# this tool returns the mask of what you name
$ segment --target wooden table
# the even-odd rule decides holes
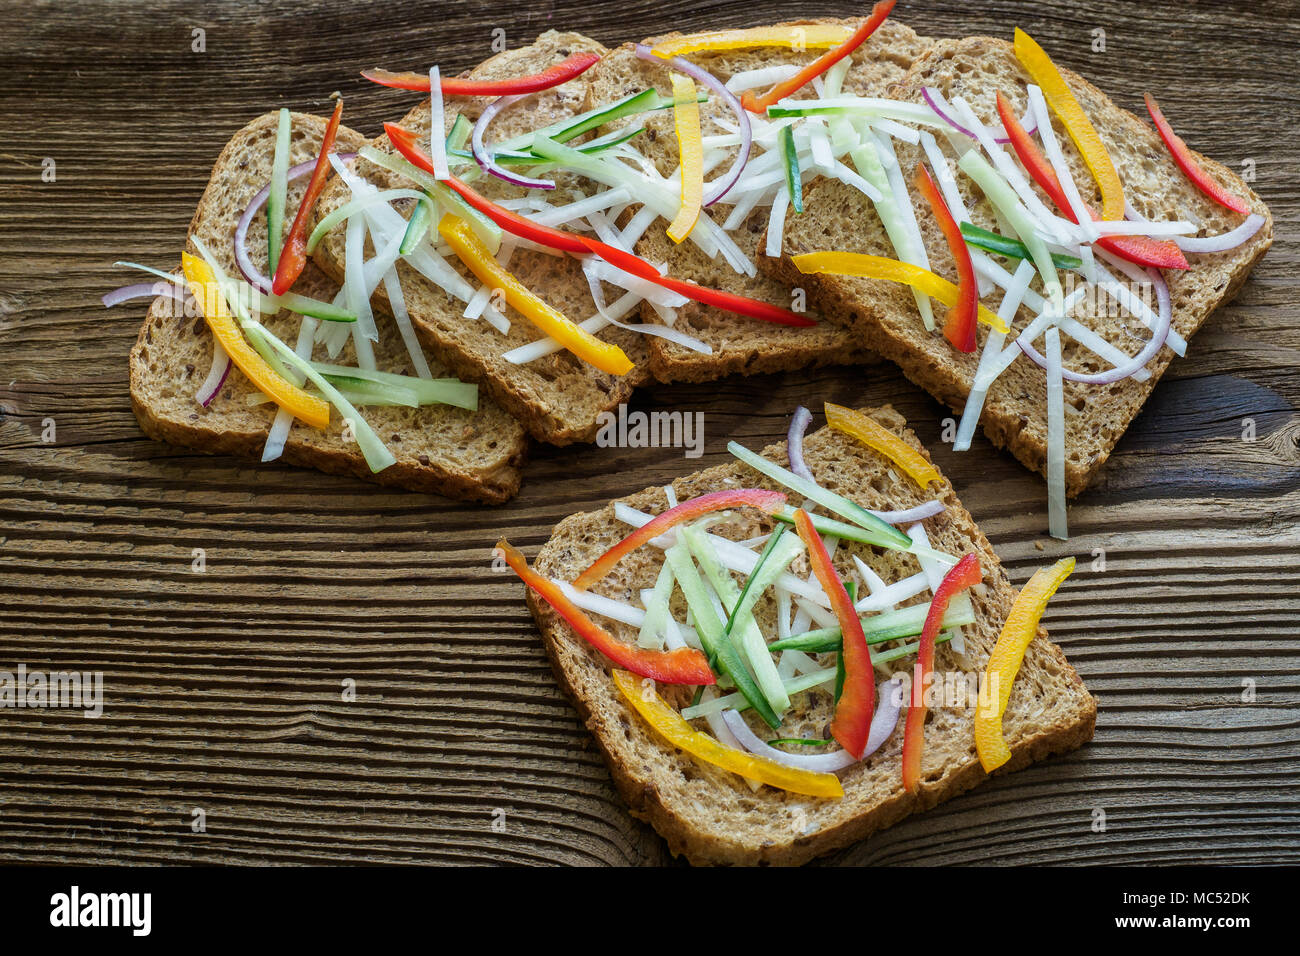
[[[1018,582],[1057,554],[1080,555],[1081,569],[1053,603],[1047,624],[1101,702],[1096,740],[1081,751],[998,780],[829,859],[839,864],[1300,862],[1300,569],[1300,428],[1296,104],[1297,4],[905,1],[895,14],[934,36],[1031,30],[1060,61],[1085,73],[1130,109],[1149,88],[1193,146],[1233,166],[1249,160],[1277,219],[1277,242],[1235,302],[1214,316],[1124,438],[1097,485],[1072,505],[1070,542],[1047,539],[1045,484],[981,439],[964,455],[940,443],[944,410],[886,365],[647,389],[638,407],[706,411],[707,455],[693,463],[668,450],[535,449],[520,497],[504,508],[473,507],[303,471],[203,456],[146,440],[130,412],[126,360],[144,308],[102,309],[97,296],[130,278],[110,264],[121,257],[172,267],[211,164],[228,136],[254,114],[283,105],[323,113],[331,90],[347,95],[351,125],[372,134],[407,101],[358,79],[359,68],[436,61],[455,71],[486,56],[496,27],[518,46],[550,26],[583,30],[610,44],[667,29],[747,25],[797,14],[860,13],[865,4],[652,0],[366,4],[318,0],[257,4],[155,4],[27,3],[0,7],[0,669],[103,671],[105,708],[98,720],[61,710],[0,710],[0,861],[163,863],[670,863],[664,842],[627,814],[589,737],[556,687],[515,578],[491,571],[489,548],[504,533],[531,553],[563,516],[724,458],[729,436],[754,446],[778,437],[798,402],[895,403],[931,448]],[[194,548],[205,549],[206,570],[192,571]],[[1099,27],[1108,49],[1090,51]]]

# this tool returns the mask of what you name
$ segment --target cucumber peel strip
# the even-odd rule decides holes
[[[287,178],[291,133],[291,117],[288,108],[281,108],[278,117],[277,131],[268,199],[266,209],[267,223],[269,275],[275,275],[282,246],[283,228],[287,198]]]
[[[877,644],[920,635],[929,609],[929,604],[918,604],[897,610],[860,618],[868,644]],[[770,651],[797,650],[807,653],[822,653],[841,650],[842,632],[839,625],[810,631],[774,642],[770,647]],[[962,594],[952,599],[941,626],[941,630],[973,624],[975,620],[974,607],[968,595]]]

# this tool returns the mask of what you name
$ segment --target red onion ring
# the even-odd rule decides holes
[[[726,710],[721,715],[726,726],[747,751],[790,767],[821,772],[832,772],[844,769],[860,761],[847,751],[841,750],[832,753],[808,755],[787,753],[769,745],[755,734],[738,711]],[[877,751],[896,729],[902,702],[902,677],[898,676],[881,683],[878,688],[877,702],[867,742],[861,759],[865,760]]]
[[[511,184],[525,188],[555,189],[554,181],[528,177],[510,172],[495,163],[493,155],[485,146],[483,137],[487,127],[498,113],[531,94],[517,94],[499,97],[486,107],[473,127],[471,139],[471,149],[476,160],[484,172]]]
[[[946,511],[946,505],[940,500],[931,500],[910,509],[889,511],[869,511],[873,515],[890,524],[900,524],[911,523],[929,518]]]
[[[804,459],[803,452],[803,437],[812,419],[812,415],[806,407],[798,406],[792,417],[787,434],[787,452],[791,471],[804,479],[816,482]]]
[[[1222,252],[1235,248],[1252,238],[1264,224],[1265,217],[1258,214],[1250,214],[1240,225],[1226,233],[1207,237],[1174,237],[1173,241],[1185,252],[1202,253]]]
[[[214,341],[214,353],[212,365],[207,376],[196,394],[195,398],[202,407],[207,408],[219,393],[224,385],[232,367],[232,363],[228,355],[218,342]]]
[[[179,284],[171,285],[161,281],[156,281],[151,283],[139,283],[119,288],[103,296],[101,300],[106,307],[112,307],[128,300],[147,297],[154,298],[161,296],[169,296],[178,302],[184,303],[188,295],[188,290]]]
[[[636,55],[640,58],[652,62],[661,63],[690,77],[705,86],[725,102],[736,115],[741,141],[738,155],[728,172],[714,181],[710,190],[705,194],[703,205],[708,207],[718,202],[731,190],[739,179],[752,151],[752,128],[748,114],[737,97],[720,81],[710,73],[680,56],[675,56],[665,60],[653,54],[650,47],[645,44],[636,44]]]
[[[253,218],[269,198],[270,184],[269,182],[253,196],[238,223],[234,236],[234,252],[239,270],[247,282],[263,294],[271,295],[271,280],[260,271],[252,262],[247,249],[246,240],[247,232]],[[317,160],[313,159],[293,166],[287,171],[287,181],[291,182],[308,174],[315,168]],[[346,162],[355,157],[357,153],[336,154],[340,160]]]
[[[1145,346],[1128,363],[1100,373],[1082,374],[1063,368],[1062,377],[1067,380],[1084,384],[1097,385],[1109,384],[1128,378],[1141,369],[1155,356],[1164,345],[1171,327],[1172,313],[1171,298],[1168,286],[1158,270],[1148,269],[1147,274],[1155,286],[1159,308],[1156,328],[1152,330],[1152,336]],[[1046,358],[1029,342],[1020,337],[1015,342],[1029,358],[1043,368],[1047,367]]]
[[[928,87],[922,87],[922,95],[929,107],[943,120],[956,131],[977,142],[979,138],[970,130],[956,122],[950,115],[952,107],[938,91]],[[1028,135],[1033,135],[1037,130],[1037,117],[1031,105],[1021,120],[1021,124]],[[1010,144],[1010,138],[994,135],[994,141],[999,144]]]

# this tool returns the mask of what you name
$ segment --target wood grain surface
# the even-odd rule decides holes
[[[1295,73],[1300,7],[1291,3],[904,0],[894,14],[926,34],[1008,36],[1018,24],[1132,110],[1150,89],[1192,146],[1235,167],[1248,160],[1276,217],[1277,242],[1236,300],[1213,317],[1120,444],[1099,483],[1072,505],[1070,542],[1047,539],[1045,484],[981,438],[963,455],[940,442],[944,410],[886,365],[647,389],[638,407],[705,411],[707,454],[693,462],[670,450],[535,449],[519,499],[504,508],[474,507],[279,466],[262,467],[166,447],[143,437],[128,405],[127,361],[145,306],[103,310],[97,297],[131,278],[110,264],[121,257],[172,268],[212,162],[228,137],[253,115],[280,106],[323,112],[334,89],[348,97],[348,123],[370,134],[405,111],[409,98],[362,82],[363,66],[464,68],[487,56],[495,27],[517,46],[549,27],[583,30],[610,44],[660,31],[752,24],[793,16],[861,13],[866,4],[674,0],[370,4],[325,0],[265,3],[4,3],[0,16],[0,669],[103,671],[104,714],[0,708],[0,862],[666,864],[664,842],[626,813],[587,734],[556,687],[514,577],[491,570],[489,548],[504,533],[531,555],[561,517],[723,459],[728,437],[755,447],[782,434],[795,404],[894,402],[934,453],[1018,582],[1058,554],[1078,554],[1081,567],[1053,603],[1046,623],[1100,700],[1096,741],[1081,751],[991,783],[825,861],[839,864],[1300,862],[1300,378],[1300,304]],[[1091,52],[1096,28],[1106,31],[1106,53]],[[192,571],[193,548],[205,549],[206,571]],[[204,29],[205,52],[192,52],[194,28]],[[55,162],[55,182],[41,180],[44,160]]]

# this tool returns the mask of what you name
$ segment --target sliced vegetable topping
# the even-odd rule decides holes
[[[1057,68],[1039,44],[1020,28],[1015,28],[1014,51],[1022,65],[1041,89],[1048,104],[1060,119],[1097,183],[1102,199],[1101,217],[1105,220],[1120,220],[1124,218],[1124,202],[1123,187],[1114,165],[1100,137]]]
[[[1038,569],[1016,598],[986,667],[985,684],[997,692],[996,710],[982,706],[977,709],[974,736],[977,753],[986,772],[990,772],[1010,759],[1011,753],[1003,736],[1001,722],[1009,701],[1012,686],[1029,644],[1037,634],[1039,622],[1049,600],[1075,566],[1075,558],[1068,557],[1047,568]]]
[[[775,26],[702,32],[673,38],[651,48],[654,55],[665,59],[678,55],[700,51],[721,51],[739,49],[780,47],[814,49],[823,49],[840,45],[853,33],[853,29],[841,24],[813,24],[779,27]]]
[[[679,648],[668,652],[651,650],[618,640],[594,622],[563,593],[558,585],[529,567],[524,555],[503,539],[496,545],[507,565],[536,593],[558,613],[586,640],[615,664],[641,676],[672,684],[712,685],[716,680],[703,654],[691,648]]]
[[[576,77],[599,61],[600,55],[593,52],[579,52],[571,55],[561,62],[533,75],[499,80],[480,80],[460,78],[441,78],[440,83],[443,95],[466,96],[498,96],[538,92],[551,88]],[[372,82],[393,88],[429,92],[431,87],[429,74],[396,73],[381,69],[363,70],[361,75]]]
[[[830,403],[824,405],[828,425],[864,443],[892,461],[905,471],[920,487],[925,488],[931,481],[940,480],[941,476],[925,456],[880,423],[859,411]]]
[[[674,73],[671,79],[673,88],[675,127],[678,145],[681,201],[679,211],[668,228],[667,234],[676,244],[684,241],[695,227],[703,206],[703,149],[700,126],[700,116],[695,84],[689,77]]]
[[[758,782],[796,793],[825,798],[839,798],[843,796],[843,788],[835,774],[793,768],[723,745],[707,734],[695,730],[653,689],[645,687],[626,671],[615,670],[612,675],[615,684],[628,702],[652,728],[672,745],[704,761]]]
[[[957,223],[923,163],[918,163],[913,182],[927,202],[941,229],[955,262],[958,275],[957,300],[946,316],[943,333],[950,343],[961,352],[974,352],[977,346],[976,329],[978,309],[978,283],[968,248]]]
[[[1198,189],[1217,203],[1242,215],[1250,214],[1250,208],[1246,201],[1227,191],[1201,167],[1195,155],[1181,138],[1175,133],[1152,96],[1147,92],[1143,98],[1158,132],[1179,168]]]
[[[601,370],[614,375],[624,375],[633,368],[633,363],[618,346],[599,339],[544,302],[512,274],[505,270],[464,220],[448,215],[439,223],[439,233],[469,270],[489,287],[502,289],[507,302],[547,335],[559,342],[576,356]]]
[[[329,405],[320,399],[308,394],[279,375],[247,341],[229,310],[226,299],[215,274],[207,262],[185,252],[182,257],[184,274],[190,291],[200,305],[206,322],[215,338],[235,365],[249,378],[250,382],[282,408],[312,427],[326,429],[329,423]]]
[[[912,687],[912,697],[906,720],[902,760],[902,774],[904,789],[915,794],[920,781],[921,759],[924,743],[924,723],[926,714],[925,693],[934,664],[935,641],[952,598],[959,592],[980,584],[982,575],[978,556],[970,552],[948,571],[936,589],[921,634]]]
[[[785,170],[787,187],[790,195],[791,203],[796,213],[804,212],[801,171],[795,145],[792,126],[788,125],[782,127],[778,136],[778,141]]]
[[[1078,217],[1063,188],[1055,171],[1014,114],[1004,96],[998,92],[998,113],[1014,150],[1022,165],[1035,181],[1048,195],[1064,216],[1077,223]],[[1096,241],[1096,245],[1134,263],[1150,267],[1186,270],[1190,267],[1181,250],[1171,241],[1142,236],[1101,236]],[[1088,211],[1093,220],[1101,218],[1089,206]]]
[[[906,285],[951,307],[960,300],[957,286],[928,270],[906,262],[867,254],[835,251],[819,251],[792,256],[791,261],[803,274],[820,273],[852,276],[890,281]],[[1004,334],[1010,331],[1005,321],[980,304],[977,309],[978,321]]]
[[[961,235],[967,244],[1003,256],[1024,260],[1031,260],[1031,254],[1025,245],[1018,239],[980,228],[964,221],[960,226]],[[1050,258],[1058,269],[1079,269],[1084,264],[1080,258],[1063,254],[1053,253]]]
[[[844,672],[843,685],[830,726],[831,733],[846,751],[860,759],[865,751],[875,704],[875,682],[871,656],[858,615],[842,582],[833,567],[829,553],[806,511],[800,509],[795,512],[795,528],[807,548],[813,572],[829,598],[842,632],[842,650],[839,658]]]
[[[642,545],[684,521],[692,521],[704,515],[731,508],[751,506],[771,515],[785,503],[786,495],[780,492],[760,489],[736,489],[708,493],[686,501],[663,512],[606,551],[574,580],[573,585],[578,590],[585,590],[605,576],[622,558]]]
[[[742,96],[742,104],[751,112],[762,113],[770,106],[795,93],[814,79],[820,76],[845,57],[851,55],[885,20],[894,7],[896,0],[881,0],[874,6],[870,15],[843,43],[824,54],[790,78],[778,84],[764,96],[757,97],[749,90]]]
[[[325,131],[317,161],[275,269],[272,281],[272,292],[276,295],[283,295],[288,292],[301,274],[306,262],[307,227],[310,215],[325,185],[329,170],[329,155],[333,149],[342,114],[343,100],[339,98]]]
[[[268,269],[272,274],[276,271],[281,250],[289,169],[288,163],[291,134],[291,116],[288,108],[281,108],[278,114],[277,129],[267,203]]]

